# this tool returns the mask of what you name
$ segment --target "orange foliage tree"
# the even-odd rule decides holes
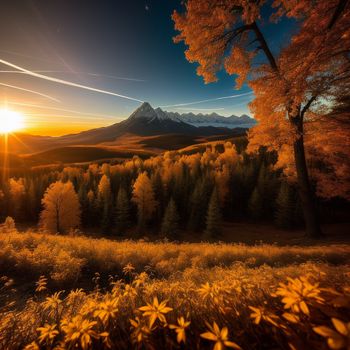
[[[246,81],[256,95],[250,107],[255,117],[260,123],[249,132],[249,151],[255,151],[262,145],[271,150],[277,150],[279,155],[279,165],[283,165],[287,174],[296,178],[308,235],[318,237],[321,233],[315,206],[314,192],[310,176],[310,160],[316,158],[322,162],[325,170],[315,173],[315,179],[319,180],[320,194],[328,195],[334,191],[334,182],[330,181],[330,173],[337,171],[339,176],[345,175],[350,166],[344,167],[344,160],[349,158],[343,151],[349,143],[348,133],[332,118],[332,123],[327,123],[339,99],[350,94],[350,61],[349,57],[350,45],[350,8],[348,0],[275,0],[271,2],[259,0],[187,0],[184,13],[174,12],[173,17],[176,29],[180,32],[175,38],[175,42],[183,41],[188,47],[185,53],[187,60],[198,63],[197,73],[203,77],[206,83],[217,81],[216,73],[224,68],[227,73],[237,75],[236,84],[239,89]],[[276,54],[271,49],[268,41],[261,28],[269,22],[274,25],[284,17],[291,18],[296,22],[296,31],[288,44]],[[344,177],[335,194],[345,194],[346,181]],[[332,146],[326,133],[337,140]],[[270,16],[266,18],[264,8],[269,8]],[[339,146],[342,142],[346,143],[341,151]]]

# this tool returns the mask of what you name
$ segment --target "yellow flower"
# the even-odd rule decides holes
[[[141,287],[139,286],[144,285],[148,278],[148,274],[145,272],[143,272],[139,274],[137,278],[133,281],[133,283],[135,287],[136,288]]]
[[[226,348],[224,347],[228,347],[236,349],[241,349],[241,347],[237,344],[228,340],[228,331],[227,327],[223,327],[220,331],[220,329],[216,322],[214,322],[212,327],[210,324],[206,323],[209,330],[209,332],[202,333],[200,336],[205,339],[215,342],[215,344],[213,350],[222,350]]]
[[[96,309],[93,314],[94,317],[98,317],[102,322],[105,326],[112,318],[115,318],[118,311],[118,308],[119,298],[105,298],[107,299],[103,301],[98,304]]]
[[[123,294],[123,296],[130,296],[128,297],[136,296],[137,294],[137,292],[135,288],[128,284],[125,287]]]
[[[216,299],[219,293],[219,289],[217,285],[213,284],[212,287],[207,281],[206,283],[201,285],[201,288],[198,289],[198,292],[203,299]]]
[[[76,345],[80,343],[81,348],[84,350],[89,349],[92,342],[92,338],[98,338],[98,334],[92,329],[97,323],[94,321],[90,321],[84,318],[80,315],[76,315],[71,321],[63,320],[61,326],[62,330],[66,333],[65,337],[65,341],[72,344],[72,345]]]
[[[78,299],[84,297],[86,295],[83,289],[77,289],[70,291],[70,292],[66,299],[67,305],[73,305],[77,300]]]
[[[296,313],[302,312],[306,315],[310,314],[307,302],[312,302],[323,303],[324,299],[320,295],[321,291],[318,287],[318,284],[313,285],[308,281],[307,277],[301,277],[294,279],[288,278],[288,285],[282,283],[278,284],[281,286],[277,290],[276,295],[282,296],[282,301],[285,305],[284,306],[285,309],[290,309]]]
[[[275,320],[279,317],[267,312],[266,311],[264,308],[257,308],[250,306],[249,307],[253,312],[250,316],[254,321],[255,324],[260,324],[261,320],[264,320],[268,322],[277,327],[278,327],[278,325]]]
[[[186,343],[186,329],[190,324],[192,322],[186,321],[185,321],[184,317],[181,317],[177,319],[178,324],[176,325],[170,325],[169,328],[171,329],[175,329],[175,331],[177,334],[177,342],[179,343],[184,342],[182,343]]]
[[[40,350],[40,349],[37,343],[33,341],[33,342],[25,346],[24,350]]]
[[[167,302],[168,301],[164,301],[160,303],[159,302],[157,297],[154,297],[153,302],[153,304],[147,303],[147,305],[139,308],[140,311],[143,311],[143,316],[145,317],[149,317],[149,328],[150,326],[150,329],[158,318],[161,323],[166,323],[166,318],[164,315],[173,310],[172,308],[166,306]]]
[[[339,349],[350,349],[350,322],[346,323],[336,318],[331,318],[335,330],[332,329],[326,326],[322,326],[314,327],[313,330],[318,334],[327,339],[328,346],[332,349],[338,350]]]
[[[45,310],[50,309],[50,313],[49,311],[50,316],[52,315],[55,310],[56,312],[58,308],[62,301],[60,298],[62,291],[54,293],[51,297],[47,297],[45,301],[43,302],[43,306]]]
[[[144,324],[139,318],[140,317],[136,317],[135,320],[130,319],[132,334],[132,341],[137,343],[141,343],[145,341],[148,337],[151,332],[151,329]]]
[[[44,275],[40,276],[38,281],[35,283],[37,287],[36,286],[35,292],[39,292],[47,290],[47,279]]]
[[[99,334],[99,337],[102,338],[103,342],[107,348],[112,348],[113,345],[110,339],[109,334],[108,332],[103,332]]]
[[[129,263],[123,268],[123,272],[125,275],[130,274],[135,270],[135,267],[130,263]]]
[[[51,344],[53,340],[59,333],[57,329],[55,324],[53,325],[45,324],[44,327],[40,327],[36,330],[40,332],[39,341],[40,344],[44,343],[49,344]]]

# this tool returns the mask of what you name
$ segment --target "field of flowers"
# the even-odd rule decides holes
[[[272,245],[251,246],[224,244],[193,244],[155,243],[124,241],[120,242],[79,237],[52,236],[35,233],[6,232],[0,234],[0,292],[0,349],[226,349],[350,349],[350,247],[345,245],[280,247]]]

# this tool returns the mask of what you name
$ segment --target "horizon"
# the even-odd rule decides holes
[[[149,102],[145,101],[127,116],[123,117],[116,117],[121,120],[116,122],[110,121],[109,124],[105,124],[93,128],[81,129],[77,130],[76,132],[72,131],[68,133],[43,134],[37,134],[28,132],[28,128],[21,128],[14,132],[14,134],[27,134],[35,136],[59,137],[68,135],[73,134],[78,134],[82,132],[87,131],[94,129],[103,128],[111,126],[126,120],[145,103],[147,103],[155,110],[161,107],[153,107]],[[205,113],[198,111],[194,110],[193,112],[176,111],[174,112],[181,115],[186,114],[192,114],[197,116],[201,115],[202,116],[207,116],[214,115],[227,118],[231,117],[235,117],[240,118],[244,116],[247,116],[253,119],[255,119],[248,114],[234,115],[234,114],[227,116],[222,115],[214,111]],[[171,111],[161,108],[161,110],[167,113]]]
[[[144,101],[148,101],[154,106],[166,107],[167,111],[182,113],[207,114],[216,113],[223,116],[250,114],[248,104],[254,96],[247,84],[235,91],[234,77],[222,71],[218,82],[206,85],[196,72],[197,65],[188,62],[183,52],[186,46],[172,42],[176,34],[171,17],[172,12],[182,7],[180,0],[167,3],[160,1],[145,2],[139,1],[132,5],[107,2],[101,5],[79,1],[72,3],[51,2],[47,4],[15,1],[5,4],[0,19],[0,28],[4,37],[0,57],[0,107],[23,115],[25,127],[22,131],[30,134],[56,136],[107,126],[125,119]],[[267,36],[273,39],[274,45],[273,50],[279,50],[294,24],[288,20],[283,20],[280,25],[281,31],[278,35],[267,25],[263,28]],[[142,41],[139,35],[142,30]]]

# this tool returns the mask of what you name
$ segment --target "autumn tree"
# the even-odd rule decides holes
[[[7,216],[3,224],[1,225],[0,226],[1,231],[5,233],[17,232],[16,227],[15,220],[11,217]]]
[[[13,178],[10,178],[9,183],[10,203],[11,205],[10,210],[11,214],[16,218],[19,218],[24,213],[22,213],[25,195],[25,187],[24,180],[25,179],[21,178],[17,180]]]
[[[184,41],[187,46],[186,57],[190,62],[198,62],[197,74],[203,76],[206,83],[217,81],[216,73],[223,68],[230,74],[236,74],[238,89],[247,81],[256,96],[250,107],[259,123],[249,134],[250,151],[256,151],[262,144],[278,152],[287,173],[296,178],[298,191],[301,200],[308,236],[319,237],[321,232],[315,205],[313,189],[309,171],[308,140],[318,140],[318,136],[322,136],[322,124],[317,121],[329,110],[339,97],[349,95],[350,76],[349,72],[350,28],[349,24],[350,8],[348,0],[301,0],[297,2],[290,0],[256,1],[250,0],[186,0],[184,13],[174,12],[175,28],[180,32],[175,39],[176,42]],[[284,18],[290,18],[296,21],[296,33],[292,36],[290,41],[278,54],[272,51],[271,45],[261,29],[264,24],[270,21],[271,26]],[[319,152],[323,157],[327,149],[318,147]],[[270,16],[266,19],[265,7],[270,9]],[[341,137],[345,142],[349,145],[349,138]],[[340,158],[346,160],[346,154]],[[334,137],[338,138],[339,134],[335,133]],[[319,141],[316,146],[323,145]]]
[[[71,181],[65,183],[58,181],[49,186],[44,195],[42,201],[43,209],[40,216],[40,225],[43,229],[53,233],[67,233],[71,229],[77,228],[80,224],[80,206],[78,196]]]
[[[143,228],[146,223],[151,219],[156,209],[157,203],[155,199],[154,192],[151,181],[146,172],[144,172],[139,174],[133,186],[133,194],[132,201],[137,204],[138,214],[138,219],[139,227]]]

